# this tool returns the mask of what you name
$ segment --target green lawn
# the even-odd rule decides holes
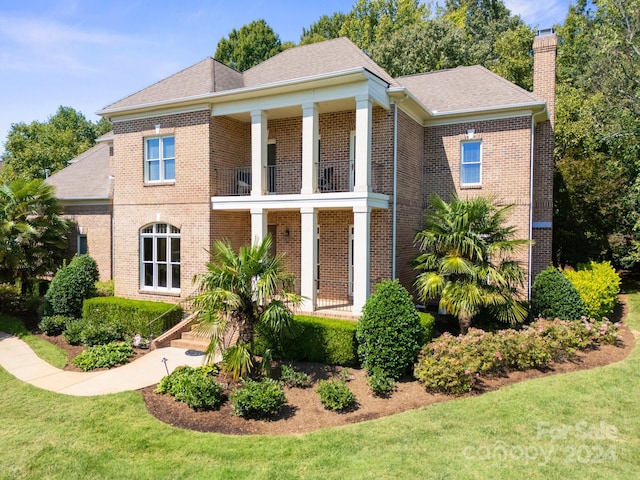
[[[486,479],[595,479],[638,478],[640,474],[640,348],[636,348],[624,362],[597,369],[544,378],[514,385],[486,395],[436,405],[379,420],[297,436],[265,437],[236,437],[179,430],[155,420],[147,412],[138,392],[88,398],[69,397],[40,390],[17,380],[0,368],[0,446],[0,478],[115,478],[197,478],[212,479],[251,478],[268,479],[311,478]],[[628,322],[634,330],[640,330],[640,293],[630,295],[631,311]]]

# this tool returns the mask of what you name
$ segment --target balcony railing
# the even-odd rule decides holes
[[[216,169],[217,193],[218,196],[237,196],[250,195],[251,191],[251,166],[246,167],[234,168],[222,168]]]
[[[318,167],[318,180],[317,189],[318,193],[348,192],[353,190],[355,175],[353,162],[346,160],[320,160]],[[302,176],[302,167],[300,163],[289,163],[265,166],[266,190],[267,194],[299,194],[301,190]],[[216,169],[217,183],[217,196],[237,196],[250,195],[252,187],[252,170],[250,166],[245,167]],[[382,181],[384,177],[381,172],[372,171],[372,186],[374,192],[382,192]]]

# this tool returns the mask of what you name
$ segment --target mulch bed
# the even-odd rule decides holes
[[[309,373],[314,381],[313,385],[305,389],[284,387],[288,403],[279,415],[267,420],[248,420],[231,414],[231,405],[228,401],[217,411],[197,412],[170,396],[155,393],[155,385],[142,389],[141,393],[149,412],[161,421],[177,427],[205,432],[215,432],[234,435],[261,434],[275,435],[304,433],[323,428],[344,425],[387,416],[460,397],[441,394],[430,394],[415,380],[397,382],[395,391],[387,398],[380,398],[372,395],[366,383],[366,372],[358,368],[347,368],[349,373],[348,386],[356,396],[357,405],[349,411],[342,413],[325,410],[315,390],[317,381],[339,376],[344,367],[332,367],[316,363],[290,362],[295,369]],[[609,345],[579,353],[574,360],[552,364],[543,370],[536,369],[511,373],[506,376],[482,380],[478,389],[466,396],[472,396],[499,389],[504,386],[536,378],[579,370],[589,369],[617,362],[627,357],[635,344],[635,336],[622,322],[620,328],[621,342],[615,346]],[[42,335],[43,339],[51,342],[66,350],[69,358],[69,365],[64,369],[79,371],[70,361],[85,348],[67,345],[62,337],[47,337]],[[626,300],[616,318],[625,318]],[[144,355],[145,350],[136,350],[136,356]]]

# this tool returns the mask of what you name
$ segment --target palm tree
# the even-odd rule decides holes
[[[21,280],[23,294],[27,292],[30,278],[54,271],[63,261],[67,246],[66,237],[68,222],[61,216],[62,210],[55,197],[53,187],[38,179],[18,179],[0,185],[0,280],[14,283],[17,279]]]
[[[517,287],[522,287],[525,275],[519,264],[508,256],[521,247],[532,244],[529,240],[513,239],[516,228],[504,225],[506,215],[513,209],[513,205],[498,207],[493,199],[481,197],[463,201],[455,195],[449,204],[435,194],[430,200],[430,207],[426,217],[426,228],[415,236],[416,243],[422,253],[416,259],[415,268],[422,271],[414,283],[422,300],[439,299],[439,307],[458,318],[461,333],[467,333],[473,319],[482,309],[487,309],[500,321],[513,324],[522,321],[528,313],[520,302]]]
[[[194,299],[194,306],[201,312],[196,332],[211,338],[207,353],[210,359],[217,351],[222,351],[226,369],[236,376],[245,376],[251,368],[251,357],[254,351],[254,337],[256,325],[260,323],[272,333],[281,338],[297,334],[289,304],[298,305],[302,298],[293,292],[294,278],[284,271],[283,254],[271,256],[272,239],[267,235],[261,243],[248,247],[241,247],[237,254],[228,242],[216,241],[213,246],[212,261],[207,264],[207,271],[195,277],[198,287],[198,293]]]

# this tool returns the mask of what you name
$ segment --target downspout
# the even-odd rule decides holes
[[[530,152],[530,190],[529,235],[530,242],[533,242],[533,217],[534,173],[534,155],[535,151],[534,146],[535,135],[534,137],[535,125],[535,119],[533,113],[531,117]],[[528,273],[528,282],[527,299],[531,301],[532,273],[532,253],[533,245],[529,244]]]
[[[393,194],[392,217],[392,279],[396,279],[396,246],[397,238],[396,240],[397,216],[397,170],[398,150],[397,146],[398,116],[398,105],[397,101],[394,101],[394,120],[393,143]]]

